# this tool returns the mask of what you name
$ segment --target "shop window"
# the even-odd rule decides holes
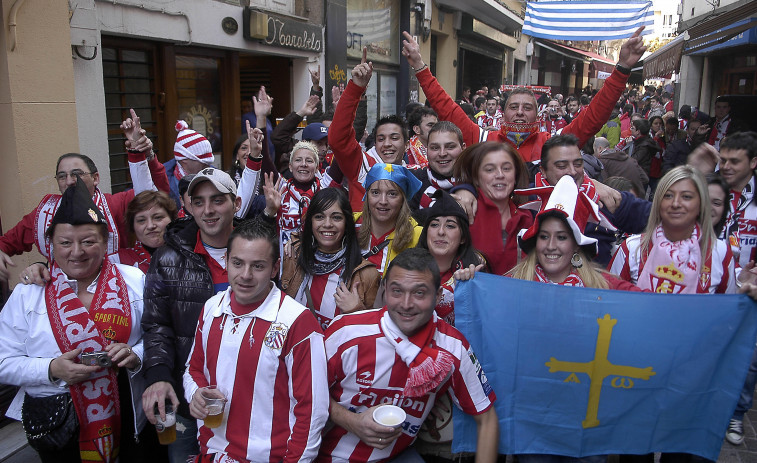
[[[375,62],[398,65],[400,56],[399,5],[398,0],[347,0],[346,4],[347,16],[347,58],[361,59],[363,47],[367,47],[367,60]]]
[[[124,144],[125,138],[120,128],[121,121],[129,115],[129,109],[133,108],[140,118],[142,127],[157,147],[158,142],[156,125],[156,106],[154,98],[153,61],[153,53],[149,50],[139,50],[102,46],[102,57],[109,157],[112,192],[118,192],[131,188],[132,184],[129,175],[128,162]]]
[[[220,167],[223,149],[221,99],[221,84],[219,72],[220,58],[183,55],[176,54],[176,79],[177,103],[179,118],[185,120],[190,128],[205,136],[209,141],[215,156],[216,167]]]

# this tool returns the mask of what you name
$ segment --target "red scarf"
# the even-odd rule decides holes
[[[417,333],[409,337],[404,334],[391,319],[385,306],[384,307],[380,325],[382,332],[393,346],[400,357],[410,369],[403,393],[405,397],[421,397],[435,389],[443,382],[454,367],[454,357],[447,351],[438,347],[433,340],[438,319],[435,313],[432,319]]]
[[[122,264],[139,268],[145,275],[149,269],[149,267],[151,260],[151,255],[138,240],[132,248],[121,249],[117,252],[118,260]]]
[[[422,143],[416,134],[410,138],[407,154],[408,158],[407,166],[418,166],[422,168],[428,167],[427,152],[427,148]]]
[[[564,281],[560,282],[554,282],[549,279],[544,272],[541,266],[538,263],[535,268],[535,272],[534,281],[539,281],[537,282],[556,284],[564,286],[585,287],[585,284],[575,270],[571,270],[571,273],[566,277]]]
[[[70,286],[63,272],[54,262],[51,269],[52,278],[45,288],[45,298],[50,324],[60,350],[65,353],[81,347],[82,351],[101,351],[110,343],[128,343],[131,331],[131,310],[126,283],[116,267],[105,257],[95,293],[89,311],[85,308]],[[118,458],[121,430],[120,407],[116,368],[107,368],[92,375],[89,380],[69,386],[80,426],[79,445],[82,462],[112,462]]]

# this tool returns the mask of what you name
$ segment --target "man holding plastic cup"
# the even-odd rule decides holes
[[[449,392],[453,402],[466,413],[473,415],[478,427],[476,462],[493,462],[497,459],[498,436],[498,421],[493,406],[495,396],[469,344],[462,334],[435,315],[434,309],[441,292],[439,270],[434,258],[425,249],[411,248],[398,255],[390,264],[384,276],[386,307],[379,309],[342,315],[333,320],[326,332],[326,351],[331,400],[330,420],[335,424],[324,435],[317,460],[327,462],[424,461],[411,446],[437,397]],[[402,409],[406,416],[400,424],[391,426],[396,410],[388,410],[384,418],[376,410],[391,404]]]
[[[207,301],[201,313],[183,384],[191,415],[198,420],[205,420],[199,428],[200,455],[196,462],[310,461],[316,456],[321,440],[321,432],[328,417],[328,388],[325,375],[326,363],[322,332],[318,322],[309,310],[281,292],[272,282],[280,270],[278,235],[273,226],[258,217],[235,228],[228,241],[226,259],[230,288],[215,295]]]

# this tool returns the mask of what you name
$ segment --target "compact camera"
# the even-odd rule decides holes
[[[81,363],[84,365],[91,366],[110,367],[112,366],[112,362],[107,352],[103,351],[98,351],[94,352],[90,352],[82,353],[81,358]]]

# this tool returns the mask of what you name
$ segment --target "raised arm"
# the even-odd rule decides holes
[[[402,54],[406,57],[410,66],[414,71],[421,86],[432,107],[437,113],[440,120],[446,120],[452,122],[462,130],[465,143],[469,146],[479,142],[481,132],[479,127],[475,122],[471,121],[462,109],[441,86],[431,73],[421,56],[419,45],[408,32],[403,32],[404,37]]]
[[[621,47],[618,64],[623,70],[616,68],[591,102],[586,111],[581,111],[577,117],[563,129],[563,134],[571,133],[579,139],[579,146],[583,146],[590,137],[598,132],[609,119],[613,109],[624,89],[632,68],[641,57],[646,50],[641,34],[645,26],[641,26]]]
[[[247,158],[245,168],[237,188],[237,196],[242,199],[240,208],[235,215],[238,218],[243,219],[249,211],[252,202],[259,189],[262,163],[265,155],[262,153],[264,145],[264,135],[260,128],[250,128],[249,121],[245,121],[249,139],[250,147],[250,152]]]
[[[328,141],[341,170],[348,179],[356,180],[359,176],[363,153],[362,148],[356,140],[353,124],[360,99],[372,76],[372,63],[366,61],[367,49],[364,49],[361,63],[352,70],[352,77],[339,100],[334,114],[334,118],[329,130]]]

